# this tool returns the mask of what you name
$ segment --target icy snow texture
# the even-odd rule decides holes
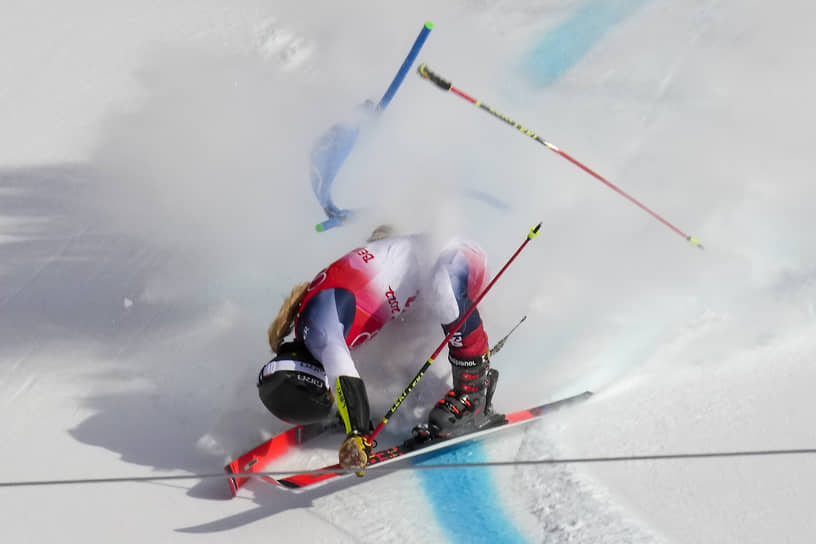
[[[485,302],[482,311],[494,340],[526,312],[530,316],[494,363],[503,372],[495,403],[508,411],[588,388],[598,390],[592,401],[482,447],[485,457],[496,460],[816,446],[812,402],[816,277],[812,198],[812,128],[816,120],[816,46],[810,32],[816,9],[807,2],[742,0],[346,3],[271,2],[77,0],[72,2],[6,3],[0,18],[0,399],[0,481],[218,471],[225,461],[282,428],[255,398],[254,377],[268,354],[264,329],[289,289],[362,240],[374,225],[387,220],[403,231],[430,230],[441,244],[451,234],[473,237],[497,269],[539,219],[544,229]],[[515,483],[486,500],[530,542],[813,542],[816,458],[802,456],[494,469],[489,477]],[[223,480],[0,489],[3,541],[186,541],[252,542],[278,538],[328,542],[440,541],[451,538],[444,521],[433,516],[429,483],[410,470],[293,497],[256,482],[232,501]],[[374,131],[362,135],[337,181],[337,203],[368,209],[359,222],[317,236],[311,228],[322,217],[306,180],[308,147],[319,133],[365,98],[379,99],[424,21],[436,23],[420,58],[455,84],[532,129],[596,170],[706,245],[701,252],[585,173],[472,106],[410,75]],[[383,413],[437,343],[441,333],[418,306],[415,318],[384,332],[358,355],[377,414]],[[445,362],[437,362],[388,427],[391,435],[409,428],[445,390]],[[324,440],[277,465],[298,468],[318,466],[334,456],[335,441]]]

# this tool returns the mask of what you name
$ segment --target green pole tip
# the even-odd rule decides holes
[[[316,232],[323,232],[323,225],[320,223],[319,223],[315,225],[315,228]]]
[[[425,28],[429,29],[427,30],[432,30],[434,25],[433,24],[431,21],[427,21],[425,24]]]

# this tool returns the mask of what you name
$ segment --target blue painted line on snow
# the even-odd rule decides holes
[[[519,543],[528,541],[497,499],[498,492],[490,470],[486,468],[472,469],[450,469],[418,472],[422,488],[429,501],[429,508],[452,542]],[[601,39],[610,28],[626,19],[650,0],[588,0],[563,22],[544,36],[524,59],[523,70],[539,86],[552,85],[580,61]],[[457,446],[445,451],[421,457],[416,464],[482,462],[487,460],[483,445],[477,443]]]
[[[581,60],[600,40],[609,29],[623,21],[650,0],[588,0],[563,22],[545,35],[534,47],[523,63],[523,68],[535,84],[542,86],[552,85]]]
[[[506,514],[497,498],[498,492],[490,470],[486,468],[474,468],[472,469],[444,469],[429,471],[419,471],[422,488],[430,503],[429,506],[451,542],[513,544],[529,542],[516,527],[516,523]],[[471,463],[488,461],[482,443],[458,445],[442,452],[422,456],[415,464]]]

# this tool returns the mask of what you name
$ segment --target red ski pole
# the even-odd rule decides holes
[[[523,126],[500,112],[454,87],[451,82],[443,79],[428,68],[426,64],[421,64],[418,69],[420,76],[432,82],[445,91],[450,91],[517,129],[524,134],[563,157],[609,187],[645,211],[696,247],[704,249],[699,240],[685,233],[643,204],[618,187],[553,144],[544,139],[531,130]]]
[[[540,221],[537,225],[531,228],[525,240],[473,302],[471,306],[453,326],[447,335],[428,359],[411,382],[405,389],[392,406],[372,433],[368,438],[372,441],[381,431],[408,395],[416,386],[430,366],[445,346],[476,308],[478,304],[489,291],[510,265],[529,242],[538,235],[542,224]]]

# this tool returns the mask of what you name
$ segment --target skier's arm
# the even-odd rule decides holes
[[[345,339],[345,329],[348,324],[344,325],[335,289],[330,289],[320,293],[309,302],[301,314],[299,334],[314,357],[321,362],[326,373],[333,385],[339,413],[344,423],[347,434],[365,434],[369,429],[370,422],[368,398],[365,387],[359,375]]]
[[[307,304],[301,315],[298,333],[311,353],[321,362],[328,377],[334,385],[338,411],[346,430],[347,436],[339,451],[339,462],[344,468],[361,469],[366,466],[371,444],[366,435],[370,427],[370,413],[367,392],[354,363],[345,339],[345,328],[340,316],[335,289],[329,289],[318,294]]]
[[[344,424],[347,435],[356,434],[360,435],[365,434],[370,430],[370,412],[368,398],[364,382],[359,376],[348,348],[343,340],[343,343],[331,342],[329,347],[323,351],[323,365],[327,374],[333,381],[335,395],[339,414]]]
[[[359,377],[341,376],[336,379],[335,385],[336,399],[339,414],[344,423],[347,436],[360,435],[366,434],[369,430],[370,422],[370,409],[365,384]]]
[[[367,436],[370,423],[370,413],[367,395],[364,383],[359,377],[339,376],[335,383],[338,412],[344,422],[347,435],[338,452],[339,463],[343,468],[357,470],[357,476],[363,476],[363,469],[367,464],[372,445]]]
[[[340,447],[338,455],[340,465],[348,469],[354,469],[360,471],[366,466],[371,448],[371,443],[366,436],[370,428],[370,411],[368,398],[364,382],[359,376],[345,342],[342,345],[333,342],[331,348],[324,350],[324,368],[329,376],[337,376],[334,382],[335,396],[339,415],[345,425],[346,438]],[[362,471],[357,473],[362,476]]]

